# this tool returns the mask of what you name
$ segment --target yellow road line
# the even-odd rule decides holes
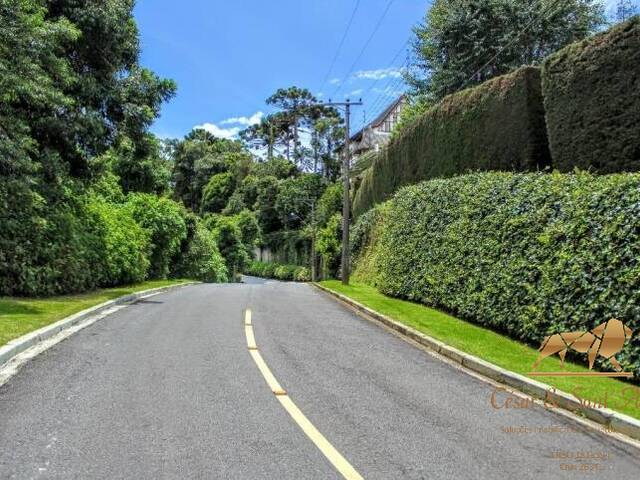
[[[332,445],[315,427],[299,409],[286,393],[279,383],[258,351],[251,323],[251,312],[248,308],[245,312],[245,330],[247,341],[251,356],[265,379],[269,387],[285,409],[302,430],[308,437],[325,456],[342,476],[347,480],[363,480],[363,478],[353,467]],[[248,317],[249,323],[246,322]]]
[[[250,353],[254,360],[260,371],[264,377],[269,387],[275,395],[281,396],[282,395],[286,395],[286,393],[275,378],[260,354],[257,350],[251,350]]]
[[[250,309],[246,309],[245,312],[245,325],[251,325],[252,323],[252,313]]]

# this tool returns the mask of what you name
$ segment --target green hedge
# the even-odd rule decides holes
[[[285,281],[290,281],[307,282],[311,281],[310,269],[308,267],[293,265],[281,264],[268,262],[252,261],[244,270],[244,274],[265,278],[273,278]]]
[[[447,96],[437,105],[430,109],[389,144],[374,160],[372,166],[365,171],[360,185],[354,197],[354,217],[362,214],[375,204],[385,200],[401,186],[436,177],[445,177],[477,170],[530,171],[549,166],[550,162],[544,119],[539,68],[525,67],[514,72],[488,81],[481,85]]]
[[[571,171],[574,167],[605,173],[640,170],[640,16],[616,26],[609,31],[569,46],[552,55],[544,62],[542,78],[548,133],[554,167],[562,171]]]
[[[597,176],[590,174],[549,174],[477,173],[448,179],[439,179],[404,188],[387,204],[375,252],[361,250],[375,255],[378,287],[383,293],[420,302],[450,311],[463,318],[503,331],[516,338],[536,344],[553,332],[590,329],[613,316],[622,320],[637,334],[618,357],[622,364],[640,376],[640,217],[640,173]]]

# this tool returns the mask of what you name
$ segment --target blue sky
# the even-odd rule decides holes
[[[364,106],[355,108],[352,126],[356,129],[372,119],[401,92],[403,86],[399,71],[406,59],[407,42],[413,26],[423,20],[431,0],[216,0],[138,0],[135,12],[142,38],[142,63],[159,74],[178,81],[178,94],[164,108],[152,131],[162,137],[182,137],[195,126],[203,126],[218,136],[230,137],[270,111],[263,101],[278,88],[294,85],[307,88],[322,100],[363,97]],[[603,0],[609,14],[613,14],[618,0]],[[355,8],[355,14],[342,48],[337,49]]]
[[[182,137],[195,126],[204,125],[219,135],[228,137],[270,110],[263,101],[278,88],[294,85],[308,88],[322,99],[338,99],[362,97],[366,105],[354,111],[354,127],[361,127],[365,114],[368,121],[390,102],[403,86],[398,70],[406,60],[406,44],[413,26],[422,20],[431,1],[423,0],[360,0],[348,34],[331,72],[328,72],[357,0],[246,0],[224,1],[198,0],[138,0],[135,12],[142,38],[142,64],[163,76],[174,79],[178,84],[178,95],[163,107],[162,114],[152,130],[161,137]],[[386,14],[367,47],[363,49],[386,10]]]

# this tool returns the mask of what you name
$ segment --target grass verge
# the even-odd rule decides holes
[[[189,280],[154,280],[132,285],[98,290],[87,293],[41,298],[0,297],[0,346],[25,334],[51,324],[68,316],[104,302],[123,296],[144,290],[185,283]]]
[[[501,367],[526,376],[538,355],[538,350],[493,331],[462,320],[429,307],[415,303],[385,296],[373,287],[356,283],[344,287],[340,281],[331,280],[320,282],[323,286],[348,297],[374,310],[458,349],[483,359]],[[604,404],[609,408],[640,420],[640,388],[614,378],[558,377],[535,377],[535,379],[582,399]],[[548,357],[541,364],[537,371],[551,372],[563,371],[558,357]],[[577,364],[565,362],[565,372],[587,372],[588,368]]]

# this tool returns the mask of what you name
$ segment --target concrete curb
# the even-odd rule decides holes
[[[402,335],[470,370],[490,379],[513,388],[533,397],[556,405],[566,410],[585,417],[594,422],[605,426],[617,432],[640,441],[640,421],[626,415],[618,413],[612,410],[584,405],[575,397],[545,384],[508,370],[504,369],[484,360],[451,347],[410,327],[396,321],[320,284],[312,283],[315,287],[353,308],[358,312],[381,323]]]
[[[114,299],[89,308],[34,331],[12,340],[0,348],[0,368],[22,352],[40,343],[69,328],[78,324],[82,321],[107,309],[114,306],[132,303],[146,296],[176,289],[191,285],[197,284],[199,282],[189,282],[181,284],[155,288],[138,292]]]

